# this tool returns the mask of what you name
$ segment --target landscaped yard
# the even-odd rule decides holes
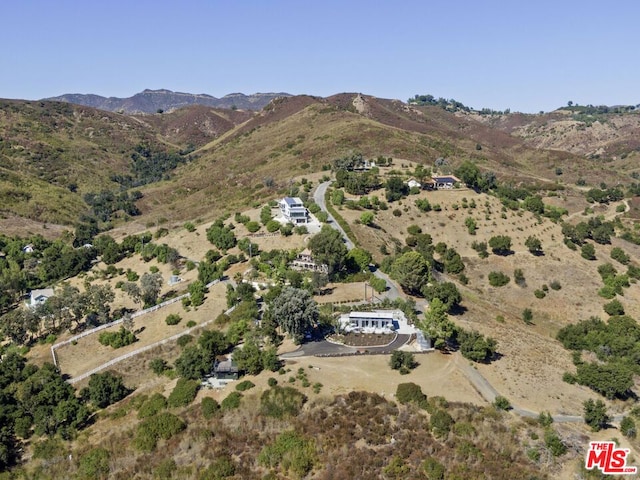
[[[395,338],[397,334],[379,334],[359,333],[351,332],[341,335],[335,335],[329,338],[330,340],[350,346],[360,347],[361,346],[383,346],[392,342]]]

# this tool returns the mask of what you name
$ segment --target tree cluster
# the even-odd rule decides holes
[[[87,425],[92,410],[85,403],[89,402],[99,409],[121,399],[130,392],[122,383],[121,379],[108,372],[92,376],[87,387],[82,392],[81,397],[76,396],[73,387],[64,380],[57,369],[52,364],[46,363],[41,367],[26,362],[26,358],[14,353],[10,353],[2,357],[0,364],[0,419],[0,472],[19,462],[22,449],[22,442],[36,436],[60,434],[64,439],[72,438],[75,431]]]
[[[630,393],[633,383],[633,377],[640,372],[637,360],[640,356],[640,327],[634,318],[623,316],[611,316],[607,322],[595,317],[565,327],[558,332],[557,338],[565,348],[578,352],[585,350],[595,353],[598,358],[599,362],[584,362],[580,360],[576,360],[577,372],[575,376],[569,374],[566,378],[589,387],[608,398],[626,398]],[[580,354],[576,353],[578,359]]]

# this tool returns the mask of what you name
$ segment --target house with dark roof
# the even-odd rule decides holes
[[[221,360],[217,358],[214,362],[213,369],[213,377],[218,379],[231,380],[237,380],[239,377],[239,370],[237,366],[229,356],[227,359]]]
[[[296,224],[304,224],[309,223],[310,219],[309,213],[307,209],[300,198],[296,197],[284,197],[279,203],[280,210],[284,218],[289,222]]]
[[[442,189],[453,189],[456,183],[460,183],[460,179],[459,179],[453,175],[445,175],[443,176],[433,176],[432,179],[434,183],[434,188],[439,190]]]

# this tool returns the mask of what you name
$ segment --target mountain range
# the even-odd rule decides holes
[[[133,188],[143,193],[136,202],[143,225],[161,219],[176,221],[211,217],[283,194],[292,178],[325,170],[335,159],[358,151],[368,158],[384,156],[415,161],[429,166],[442,156],[454,168],[465,160],[472,160],[483,171],[493,171],[499,179],[517,184],[543,184],[551,186],[577,183],[596,186],[629,183],[640,177],[640,113],[634,110],[615,112],[573,106],[542,114],[482,114],[478,112],[454,111],[432,105],[418,105],[356,93],[343,93],[324,98],[305,95],[277,96],[259,111],[224,109],[193,105],[159,114],[123,114],[60,101],[0,100],[0,206],[2,215],[56,224],[73,225],[88,210],[87,195]],[[142,94],[153,100],[155,93]]]
[[[286,93],[258,93],[247,95],[240,93],[232,93],[220,98],[205,94],[196,94],[177,92],[165,89],[152,90],[147,89],[128,98],[106,97],[93,94],[73,94],[69,93],[54,97],[43,99],[49,101],[59,101],[97,108],[103,110],[130,114],[141,113],[156,113],[160,111],[168,111],[191,105],[200,105],[217,108],[251,110],[260,110],[275,98],[290,96]]]

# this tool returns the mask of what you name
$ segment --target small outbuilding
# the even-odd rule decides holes
[[[239,377],[239,370],[237,366],[230,357],[226,359],[222,360],[216,359],[214,363],[213,370],[213,377],[218,379],[231,380],[237,380]]]
[[[30,296],[29,305],[31,308],[35,308],[37,306],[46,302],[50,297],[54,296],[54,292],[53,288],[46,288],[44,289],[35,289],[30,292]]]

